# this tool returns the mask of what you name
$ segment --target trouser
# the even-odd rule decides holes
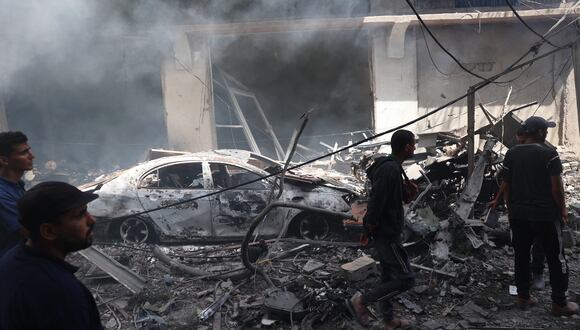
[[[534,242],[534,243],[532,247],[532,257],[531,268],[532,274],[536,275],[540,275],[543,274],[544,268],[545,255],[541,245],[537,242]]]
[[[550,281],[552,289],[552,301],[563,306],[566,302],[566,298],[565,294],[568,288],[568,268],[563,249],[561,225],[559,221],[539,221],[535,222],[517,219],[510,219],[510,224],[512,232],[512,241],[515,252],[515,280],[518,291],[518,297],[525,299],[529,299],[530,275],[530,250],[533,243],[539,244],[543,250],[547,260],[550,276]]]
[[[376,257],[380,262],[382,275],[380,283],[362,296],[362,301],[365,305],[371,303],[378,302],[380,311],[385,322],[391,321],[394,317],[393,307],[391,299],[395,296],[413,287],[415,280],[415,275],[411,268],[407,254],[401,243],[395,242],[388,242],[374,241],[374,245]]]

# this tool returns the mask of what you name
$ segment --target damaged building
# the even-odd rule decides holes
[[[565,167],[563,175],[571,221],[565,232],[565,250],[571,268],[569,298],[577,301],[580,266],[580,185],[578,181],[580,146],[578,3],[565,0],[511,1],[519,18],[503,0],[409,0],[377,0],[321,1],[174,0],[105,2],[66,0],[49,10],[34,3],[12,6],[9,14],[0,13],[0,27],[19,26],[23,29],[0,29],[0,40],[11,52],[0,53],[0,130],[21,130],[28,135],[36,157],[34,171],[26,175],[28,184],[50,179],[68,181],[102,196],[88,207],[98,220],[94,228],[98,244],[69,258],[81,266],[77,274],[96,299],[106,329],[312,329],[316,328],[361,329],[343,304],[356,291],[374,287],[380,272],[370,249],[360,243],[363,219],[369,190],[365,172],[377,154],[388,153],[389,130],[404,126],[419,136],[417,156],[403,165],[409,178],[417,181],[421,194],[405,208],[404,247],[417,274],[417,286],[395,299],[398,311],[421,329],[578,329],[578,317],[555,318],[539,307],[525,313],[515,307],[513,252],[505,207],[492,212],[486,205],[497,192],[499,167],[523,119],[536,114],[557,123],[549,132],[548,142],[557,147]],[[549,290],[535,292],[543,303],[550,301]]]
[[[56,40],[68,53],[56,54],[56,44],[37,54],[40,61],[21,63],[10,57],[7,62],[20,64],[7,71],[11,84],[4,84],[0,106],[4,128],[29,131],[40,161],[70,159],[66,166],[80,168],[126,166],[142,159],[146,150],[155,147],[194,152],[217,149],[246,149],[280,160],[301,115],[311,110],[313,114],[297,151],[303,160],[405,123],[467,92],[468,87],[482,81],[476,76],[489,77],[506,69],[541,39],[522,25],[503,2],[415,1],[425,23],[445,48],[455,55],[470,73],[459,67],[429,36],[404,1],[353,1],[340,5],[306,4],[301,1],[266,5],[201,3],[167,2],[161,15],[154,5],[104,3],[96,7],[97,17],[111,17],[101,23],[91,21],[89,38],[73,34],[70,41]],[[536,114],[557,122],[557,127],[548,138],[551,143],[578,149],[579,137],[575,77],[577,58],[573,49],[567,48],[503,76],[475,93],[475,130],[524,105],[538,103],[517,111],[519,119]],[[571,2],[543,1],[534,5],[524,3],[518,5],[521,17],[537,31],[549,31],[554,44],[563,45],[576,39],[576,9]],[[408,127],[419,134],[451,132],[464,137],[467,125],[467,100],[463,99],[439,112]],[[526,60],[551,49],[549,44],[527,54]],[[9,42],[15,42],[21,35],[16,32],[3,32]],[[102,147],[103,142],[116,143],[117,152]],[[74,124],[68,130],[60,129],[63,122]],[[88,122],[83,114],[92,113]]]

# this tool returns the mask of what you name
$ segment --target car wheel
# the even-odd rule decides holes
[[[304,239],[313,240],[322,240],[329,236],[332,227],[329,219],[325,216],[313,213],[303,213],[296,218],[294,225],[294,232],[300,237]]]
[[[118,232],[120,237],[122,241],[130,243],[140,243],[151,242],[155,241],[156,235],[151,225],[147,221],[142,218],[138,217],[131,217],[121,221],[118,227]]]

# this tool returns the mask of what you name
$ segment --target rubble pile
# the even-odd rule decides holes
[[[253,241],[248,248],[250,260],[261,270],[253,273],[247,270],[240,259],[240,245],[230,244],[203,246],[159,246],[143,244],[113,243],[97,247],[122,267],[147,280],[143,290],[129,290],[125,279],[114,271],[103,271],[79,255],[72,256],[71,263],[83,265],[77,274],[95,295],[106,329],[239,329],[252,328],[275,329],[361,329],[344,306],[344,300],[357,291],[373,287],[378,279],[378,268],[371,249],[364,247],[352,239],[361,226],[360,219],[364,211],[364,201],[356,204],[357,221],[345,221],[346,235],[333,235],[324,241],[317,241],[287,238]],[[521,310],[515,306],[513,251],[505,207],[499,206],[495,215],[487,209],[487,203],[497,191],[497,164],[502,156],[492,152],[492,144],[486,146],[477,161],[472,177],[466,182],[465,158],[456,149],[452,157],[447,154],[432,158],[421,164],[422,173],[418,179],[424,193],[407,209],[406,249],[417,276],[416,287],[396,298],[397,313],[413,322],[416,329],[577,329],[580,325],[579,317],[553,317],[549,311],[550,287],[532,293],[540,302],[537,307]],[[579,162],[575,155],[559,149],[563,161],[566,198],[570,207],[570,222],[565,231],[565,249],[570,269],[570,300],[577,299],[580,265],[580,202]]]

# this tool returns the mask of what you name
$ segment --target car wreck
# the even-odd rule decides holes
[[[132,242],[219,242],[240,240],[246,233],[253,218],[261,212],[271,200],[274,193],[280,193],[278,200],[338,212],[348,212],[357,195],[352,186],[310,175],[287,173],[281,185],[272,175],[280,166],[276,161],[242,150],[216,151],[190,153],[151,160],[83,186],[83,190],[93,190],[101,196],[97,201],[91,204],[89,210],[97,219],[95,231],[98,240],[120,240]],[[280,208],[269,213],[258,233],[260,237],[274,237],[280,235],[290,235],[308,239],[323,239],[333,232],[340,232],[342,228],[342,219],[289,208]]]

